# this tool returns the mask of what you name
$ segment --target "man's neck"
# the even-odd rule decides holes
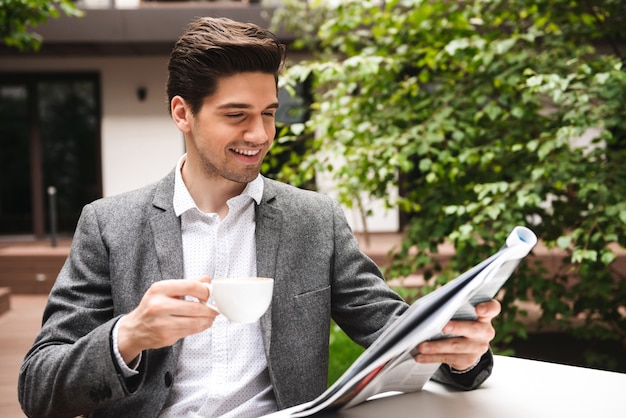
[[[182,166],[181,172],[184,183],[199,210],[205,213],[217,213],[223,220],[228,213],[227,201],[232,198],[241,194],[247,185],[230,181],[221,177],[213,176],[208,176],[199,170],[195,170],[187,161]]]

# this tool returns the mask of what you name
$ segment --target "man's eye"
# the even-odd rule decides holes
[[[239,118],[243,116],[245,114],[241,113],[238,113],[234,114],[227,114],[226,116],[229,118]]]
[[[275,116],[275,112],[264,112],[263,115],[266,116],[274,118]]]

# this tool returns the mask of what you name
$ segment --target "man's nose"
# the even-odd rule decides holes
[[[252,119],[248,125],[246,130],[244,134],[244,139],[248,141],[255,142],[266,142],[269,138],[266,123],[262,116],[252,118]]]

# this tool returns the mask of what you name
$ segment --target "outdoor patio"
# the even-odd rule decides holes
[[[68,252],[71,243],[70,239],[60,239],[56,247],[52,247],[49,241],[0,241],[0,418],[24,417],[17,400],[17,379],[20,365],[24,356],[30,347],[40,327],[42,314],[49,290]],[[571,363],[567,353],[577,348],[557,335],[546,333],[547,342],[530,342],[517,347],[517,354],[521,357],[545,359],[560,359],[565,363]],[[400,235],[392,233],[371,234],[369,241],[362,236],[358,236],[362,249],[380,265],[387,263],[387,254],[389,250],[400,243]],[[529,259],[542,259],[546,266],[555,266],[560,255],[539,246]],[[524,307],[530,312],[526,319],[531,326],[539,314],[537,307],[527,303]],[[406,279],[401,285],[410,286],[420,286],[423,279],[417,274]],[[454,256],[451,248],[442,247],[441,258]],[[626,264],[626,254],[620,254],[618,263],[623,269]],[[551,352],[545,352],[546,347],[551,348]],[[394,281],[394,286],[402,283]]]
[[[42,313],[46,300],[46,295],[11,295],[10,310],[0,315],[0,416],[4,418],[11,418],[24,417],[17,399],[17,384],[19,368],[23,358],[30,347],[40,327]]]

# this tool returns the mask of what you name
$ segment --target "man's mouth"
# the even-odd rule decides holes
[[[260,149],[251,150],[249,149],[241,149],[233,148],[232,151],[238,154],[248,156],[254,156],[260,153]]]

